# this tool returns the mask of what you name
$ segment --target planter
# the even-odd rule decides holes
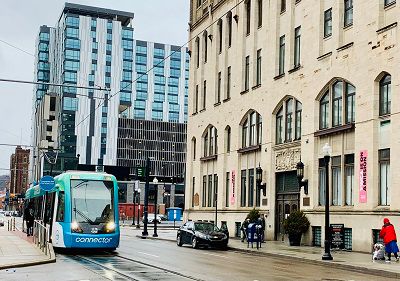
[[[300,246],[301,239],[302,235],[301,233],[293,233],[289,234],[289,242],[290,246]]]

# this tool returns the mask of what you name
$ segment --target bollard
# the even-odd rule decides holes
[[[175,229],[175,225],[176,219],[174,217],[174,231]]]
[[[10,223],[8,219],[7,224],[7,228],[9,232],[10,230]]]
[[[16,229],[15,224],[15,218],[13,218],[13,231],[17,230]]]

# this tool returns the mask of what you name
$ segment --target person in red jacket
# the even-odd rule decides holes
[[[385,246],[385,250],[388,256],[388,261],[392,260],[391,259],[391,253],[395,253],[394,254],[396,261],[400,261],[398,255],[399,249],[397,245],[397,240],[396,233],[394,227],[390,222],[388,218],[384,218],[384,225],[383,225],[379,235],[381,239],[382,238],[383,238]]]

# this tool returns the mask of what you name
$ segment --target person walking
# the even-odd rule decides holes
[[[389,263],[391,260],[391,253],[393,253],[396,259],[396,261],[400,261],[399,260],[398,254],[399,250],[397,243],[397,239],[396,234],[394,227],[390,222],[388,218],[384,218],[384,225],[383,225],[379,235],[380,238],[383,238],[385,246],[385,250],[387,254]]]
[[[250,220],[247,217],[243,222],[241,228],[242,233],[242,237],[241,242],[244,242],[245,239],[247,239],[247,230],[249,223]]]
[[[27,236],[32,236],[33,234],[34,216],[34,211],[32,202],[29,202],[29,203],[26,209],[25,213],[25,217],[27,228]]]

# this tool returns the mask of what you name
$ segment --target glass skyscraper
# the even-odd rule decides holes
[[[122,124],[130,124],[120,120],[127,119],[143,120],[147,122],[158,122],[179,123],[183,125],[186,134],[189,56],[186,48],[164,44],[143,41],[134,39],[134,30],[132,26],[133,13],[112,10],[75,4],[66,3],[55,27],[42,26],[38,35],[35,80],[63,85],[59,86],[36,85],[34,94],[33,125],[33,138],[35,147],[59,149],[59,159],[54,169],[56,173],[77,168],[88,169],[92,169],[96,166],[115,167],[125,164],[126,174],[131,174],[136,161],[116,161],[121,158],[117,154],[121,137]],[[51,103],[54,107],[50,115],[42,116],[47,110]],[[38,157],[33,169],[40,167],[40,157]],[[50,167],[42,163],[41,171],[45,172]],[[159,164],[164,168],[172,163]],[[186,152],[185,139],[182,148]],[[47,101],[48,97],[53,97],[52,101]],[[141,139],[137,135],[130,138]],[[158,141],[164,142],[161,136]],[[36,171],[35,175],[41,174]]]

